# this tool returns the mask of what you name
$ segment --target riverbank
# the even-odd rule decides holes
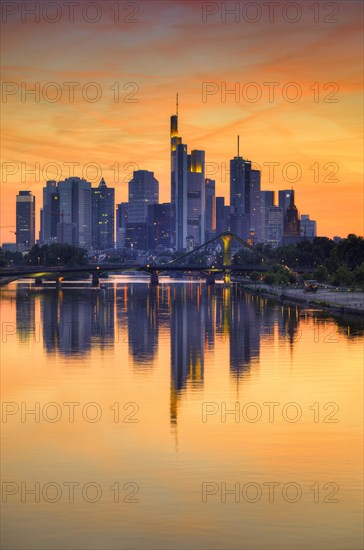
[[[299,304],[305,307],[314,307],[336,314],[352,314],[364,316],[364,293],[360,292],[344,291],[340,290],[319,288],[316,293],[308,293],[299,288],[279,287],[273,287],[263,284],[244,284],[244,287],[257,294],[287,303],[291,302],[295,304]]]

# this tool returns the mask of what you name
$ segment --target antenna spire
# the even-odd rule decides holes
[[[176,95],[176,114],[178,117],[178,92]]]
[[[237,139],[237,154],[238,158],[240,156],[239,153],[239,147],[240,137],[238,134]]]

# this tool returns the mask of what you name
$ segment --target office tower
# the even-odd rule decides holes
[[[205,180],[205,241],[207,241],[214,237],[216,229],[216,212],[215,189],[215,180],[207,178]]]
[[[246,202],[246,212],[249,212],[249,231],[251,243],[253,244],[261,241],[261,223],[260,200],[261,176],[261,171],[252,169],[250,173],[249,196]]]
[[[129,195],[128,218],[126,233],[126,243],[128,247],[134,248],[140,250],[147,250],[148,246],[147,239],[148,206],[152,204],[158,204],[159,194],[159,185],[158,180],[154,177],[154,173],[146,170],[139,170],[133,172],[133,177],[129,182]]]
[[[300,233],[302,237],[311,238],[313,238],[317,236],[317,228],[316,221],[314,220],[310,220],[309,215],[302,214],[301,216],[300,225]]]
[[[193,150],[187,157],[187,167],[188,171],[187,176],[187,237],[194,246],[199,246],[205,242],[205,179],[204,175],[205,169],[205,152],[200,150]]]
[[[19,250],[29,250],[35,243],[35,196],[32,195],[31,191],[19,191],[19,193],[16,197],[16,242]]]
[[[283,208],[276,206],[269,206],[267,209],[267,215],[266,238],[266,243],[271,245],[274,247],[279,246],[282,240],[283,234],[283,222],[284,218],[283,213]]]
[[[239,153],[239,135],[238,142],[237,155],[230,162],[230,195],[231,217],[231,230],[238,236],[242,238],[246,241],[259,239],[260,225],[260,172],[251,168],[251,161],[243,159]]]
[[[177,94],[176,114],[171,116],[170,123],[171,164],[171,199],[172,211],[171,209],[172,220],[171,224],[172,230],[172,245],[175,250],[182,250],[186,247],[187,231],[187,145],[182,143],[182,139],[178,134],[178,96]]]
[[[282,208],[283,210],[283,214],[285,215],[287,209],[290,203],[291,197],[292,194],[293,196],[293,203],[294,201],[294,191],[295,190],[292,189],[288,190],[279,190],[278,202],[278,206]]]
[[[59,182],[58,186],[60,201],[60,220],[57,226],[57,241],[61,243],[66,243],[90,250],[92,243],[92,198],[91,183],[77,177],[71,177]]]
[[[294,203],[294,193],[292,192],[290,196],[290,202],[288,206],[285,211],[284,218],[284,237],[295,237],[300,236],[300,223],[299,216],[297,208]]]
[[[148,224],[147,228],[148,232],[148,250],[155,251],[162,249],[171,249],[171,203],[163,203],[161,204],[153,204],[148,207]]]
[[[267,241],[268,229],[267,231],[268,221],[268,208],[274,205],[274,191],[260,191],[260,213],[261,217],[260,230],[260,241],[263,242]]]
[[[126,245],[126,230],[128,218],[128,202],[123,202],[118,205],[116,215],[116,249],[123,249]]]
[[[57,225],[60,220],[60,204],[58,186],[56,180],[48,180],[43,190],[43,207],[41,210],[41,223],[39,239],[41,244],[50,244],[57,241]]]
[[[158,204],[159,196],[159,181],[154,177],[154,173],[146,170],[133,171],[133,177],[129,182],[129,197],[128,222],[137,223],[146,223],[148,218],[148,206],[151,204]]]
[[[219,235],[224,232],[227,231],[228,221],[226,218],[227,216],[227,209],[231,210],[230,209],[230,207],[226,207],[225,204],[225,198],[223,197],[216,197],[216,235]]]
[[[96,188],[92,188],[92,247],[96,250],[105,250],[114,248],[114,221],[115,199],[115,189],[107,187],[104,179],[102,178],[98,187]]]

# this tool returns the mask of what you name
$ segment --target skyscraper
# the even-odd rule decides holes
[[[117,208],[116,219],[116,248],[120,249],[126,247],[126,230],[128,218],[128,202],[124,202],[119,204]]]
[[[283,213],[283,209],[278,206],[269,206],[267,209],[267,215],[266,238],[266,242],[274,247],[278,246],[281,244],[283,233],[283,222],[284,218]]]
[[[284,218],[284,237],[300,237],[300,223],[299,216],[297,208],[294,203],[294,193],[292,192],[290,196],[290,201],[288,206],[285,211]]]
[[[259,239],[260,225],[260,172],[251,168],[251,161],[243,159],[239,153],[239,135],[238,140],[237,156],[230,160],[230,195],[231,217],[231,230],[246,241],[250,240],[251,238],[255,240]]]
[[[107,187],[104,179],[102,178],[98,187],[92,189],[92,248],[99,250],[105,250],[114,248],[115,233],[114,226],[115,194],[115,189]]]
[[[148,207],[148,224],[147,228],[148,234],[148,250],[155,251],[159,248],[171,249],[171,203],[163,203],[161,204],[153,204]]]
[[[225,197],[216,197],[216,235],[219,235],[224,232],[228,230],[230,226],[230,207],[225,205]]]
[[[16,243],[21,249],[28,250],[35,244],[35,196],[32,195],[31,191],[19,191],[19,193],[16,197]]]
[[[128,219],[126,233],[126,238],[127,246],[141,250],[147,250],[148,246],[147,239],[148,206],[154,204],[158,204],[159,196],[159,181],[154,177],[154,173],[146,170],[139,170],[133,172],[133,177],[129,182],[129,194]]]
[[[292,194],[293,196],[293,203],[294,201],[294,192],[293,188],[288,190],[279,190],[279,194],[278,199],[279,203],[277,204],[283,209],[283,213],[285,217],[285,215],[286,211],[290,203],[291,197]]]
[[[260,213],[261,217],[260,230],[260,239],[262,243],[268,240],[268,208],[274,205],[274,191],[260,191]]]
[[[92,243],[92,198],[91,183],[77,177],[72,177],[58,183],[60,202],[60,220],[57,226],[57,241],[61,243],[66,243],[90,250]]]
[[[40,244],[50,244],[57,240],[57,225],[60,220],[60,197],[57,182],[54,180],[48,180],[43,190],[43,207],[41,211]]]
[[[191,240],[195,246],[202,245],[205,241],[205,179],[204,175],[205,169],[205,152],[200,150],[193,150],[187,157],[187,166],[188,170],[187,177],[187,238]]]
[[[253,243],[259,242],[261,239],[261,227],[260,198],[261,178],[261,174],[259,170],[252,169],[250,172],[250,176],[249,193],[248,201],[246,201],[246,211],[249,212],[249,231],[250,237]]]
[[[210,240],[214,236],[216,229],[216,212],[215,189],[215,180],[207,178],[205,180],[205,239],[206,241]]]
[[[171,203],[172,207],[171,214],[172,240],[173,248],[177,250],[182,250],[186,247],[187,231],[187,145],[182,143],[182,138],[178,136],[178,96],[177,94],[176,114],[171,116],[170,123],[171,164]]]

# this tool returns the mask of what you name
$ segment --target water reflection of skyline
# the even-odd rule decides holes
[[[262,340],[273,342],[276,338],[286,340],[292,349],[301,334],[300,317],[304,313],[297,308],[270,303],[265,299],[246,293],[242,287],[217,285],[213,287],[202,284],[166,284],[155,287],[147,284],[126,283],[122,284],[108,284],[105,289],[63,289],[58,292],[53,289],[34,291],[27,285],[18,285],[15,292],[16,310],[16,332],[21,342],[26,342],[36,335],[36,306],[38,302],[43,346],[47,354],[57,353],[68,358],[86,356],[90,353],[92,348],[111,349],[121,345],[127,347],[135,372],[142,373],[153,368],[160,340],[168,338],[170,342],[170,418],[173,425],[177,422],[178,404],[181,394],[187,390],[199,391],[203,388],[205,373],[205,354],[212,352],[224,341],[228,347],[226,358],[231,376],[236,382],[250,374],[252,365],[258,364]]]

